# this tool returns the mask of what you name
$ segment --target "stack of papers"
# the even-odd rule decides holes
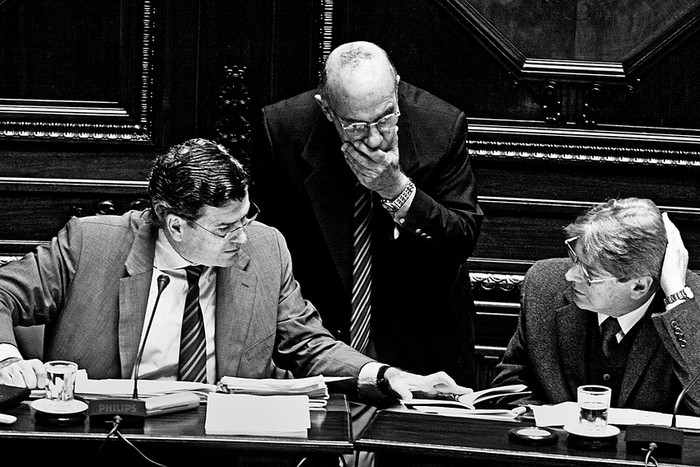
[[[103,379],[99,380],[89,379],[85,370],[79,370],[76,378],[75,389],[75,393],[82,396],[93,397],[132,397],[134,388],[134,379]],[[137,383],[138,385],[138,394],[139,398],[146,398],[185,392],[190,392],[199,394],[201,398],[205,398],[208,393],[216,391],[217,386],[215,385],[185,381],[163,380],[143,380],[139,379]]]
[[[309,398],[305,395],[287,395],[283,396],[265,395],[210,393],[208,398],[205,427],[205,433],[209,435],[242,435],[288,437],[307,437],[309,428],[311,427],[309,411]]]
[[[221,378],[217,390],[219,392],[229,394],[243,394],[263,396],[292,395],[303,395],[309,397],[309,408],[318,408],[325,407],[329,398],[329,394],[325,378],[321,376],[293,379],[255,379],[225,376]]]

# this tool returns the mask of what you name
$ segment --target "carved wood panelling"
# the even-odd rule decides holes
[[[103,4],[84,4],[77,9],[75,2],[64,1],[42,2],[7,2],[0,11],[0,25],[3,42],[15,46],[1,48],[4,71],[0,72],[0,140],[119,142],[152,143],[154,135],[154,84],[155,49],[157,30],[155,18],[156,1],[148,0],[134,2],[109,0]],[[90,34],[95,27],[102,33]]]

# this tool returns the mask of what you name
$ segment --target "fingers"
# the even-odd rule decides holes
[[[667,237],[667,244],[663,263],[662,267],[660,283],[662,288],[667,295],[674,293],[680,290],[684,287],[688,261],[688,254],[687,250],[684,246],[679,230],[669,219],[667,213],[663,213],[662,218],[666,229]]]
[[[40,388],[44,388],[46,381],[46,374],[43,363],[35,358],[31,360],[22,360],[0,369],[0,383],[13,386],[24,387],[31,389]]]

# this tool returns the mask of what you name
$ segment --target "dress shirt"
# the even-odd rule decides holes
[[[616,335],[617,342],[619,343],[624,337],[645,314],[655,296],[654,292],[647,301],[638,308],[633,311],[621,316],[617,317],[617,319],[621,329]],[[597,313],[599,327],[609,315]]]
[[[148,379],[164,379],[177,380],[180,338],[185,299],[188,291],[188,284],[184,268],[192,264],[180,256],[171,246],[162,230],[159,230],[155,251],[153,276],[151,284],[141,340],[142,343],[153,309],[158,289],[157,278],[164,274],[170,277],[170,283],[164,290],[161,296],[144,350],[139,370],[139,378]],[[215,334],[216,284],[216,273],[213,267],[205,267],[199,280],[200,293],[199,298],[201,308],[203,313],[206,339],[207,369],[207,383],[216,384]]]

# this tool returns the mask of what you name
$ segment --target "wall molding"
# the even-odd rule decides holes
[[[153,143],[154,117],[153,113],[154,97],[154,46],[156,42],[155,7],[152,0],[142,0],[138,7],[142,26],[139,34],[127,34],[122,45],[120,68],[125,71],[116,78],[122,93],[130,91],[129,83],[136,82],[136,95],[122,95],[123,101],[134,101],[135,113],[131,113],[123,102],[17,99],[0,98],[0,140],[83,141]],[[139,67],[130,66],[128,60],[138,60]],[[130,8],[130,2],[124,2],[123,9]],[[128,22],[128,15],[123,15],[121,22]],[[128,31],[127,24],[122,24],[121,31]],[[138,57],[134,57],[132,51],[138,51]]]

